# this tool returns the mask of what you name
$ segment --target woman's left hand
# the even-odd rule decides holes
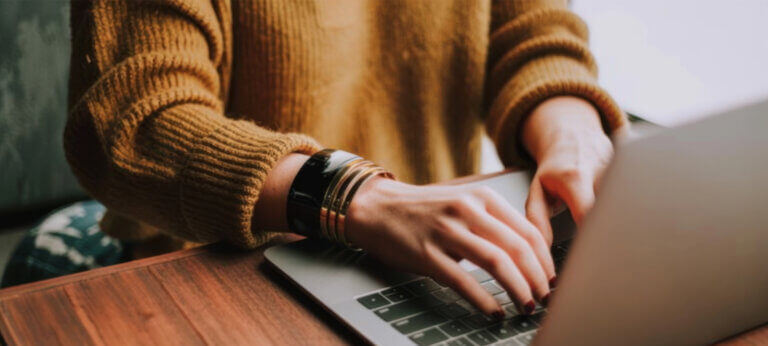
[[[590,103],[581,98],[569,96],[560,96],[549,99],[537,106],[523,125],[522,132],[524,146],[537,162],[537,169],[532,182],[526,206],[526,216],[542,233],[550,246],[553,238],[550,220],[554,209],[562,202],[568,206],[576,223],[580,224],[585,215],[592,208],[598,183],[613,154],[613,144],[603,129],[598,112]]]

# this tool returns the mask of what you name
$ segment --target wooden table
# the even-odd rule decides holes
[[[208,344],[224,345],[239,344],[329,344],[358,343],[362,340],[289,283],[263,259],[263,251],[266,246],[254,251],[247,252],[222,245],[216,244],[139,260],[49,280],[8,288],[0,291],[0,332],[9,345],[96,344],[174,344],[185,345]],[[274,242],[288,241],[287,237]]]
[[[347,344],[364,342],[284,278],[264,260],[263,251],[266,246],[254,251],[246,252],[222,245],[215,244],[43,281],[0,290],[0,332],[9,345],[98,344],[214,344],[219,345],[242,344],[276,344],[287,345],[310,344]],[[724,342],[730,345],[768,345],[768,325]],[[290,241],[298,238],[286,236],[271,243]]]

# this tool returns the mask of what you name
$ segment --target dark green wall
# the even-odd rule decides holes
[[[83,195],[64,158],[62,146],[62,133],[66,118],[66,102],[70,44],[69,15],[69,3],[65,1],[37,0],[0,0],[0,212],[21,210],[77,197]]]

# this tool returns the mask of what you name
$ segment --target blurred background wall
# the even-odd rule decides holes
[[[40,208],[84,196],[66,162],[62,148],[62,133],[66,118],[66,104],[70,46],[69,11],[69,1],[31,0],[22,1],[4,0],[0,2],[0,77],[0,214],[10,218],[11,213]]]

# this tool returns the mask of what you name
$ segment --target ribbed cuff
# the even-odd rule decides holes
[[[258,198],[259,192],[268,174],[281,157],[293,152],[312,154],[321,148],[312,138],[298,134],[281,134],[264,129],[246,121],[234,121],[226,123],[198,142],[193,149],[180,177],[181,185],[180,195],[182,215],[191,236],[200,242],[223,240],[244,248],[253,248],[267,241],[271,236],[265,232],[253,232],[251,226],[254,206]]]
[[[629,124],[625,114],[608,93],[596,84],[593,80],[580,78],[553,78],[555,79],[542,80],[528,86],[515,95],[503,110],[498,118],[496,125],[489,129],[489,134],[496,144],[498,153],[505,166],[532,167],[536,164],[523,146],[520,137],[520,130],[526,116],[530,114],[536,106],[548,99],[557,96],[577,96],[589,101],[599,111],[606,133],[610,135]]]

